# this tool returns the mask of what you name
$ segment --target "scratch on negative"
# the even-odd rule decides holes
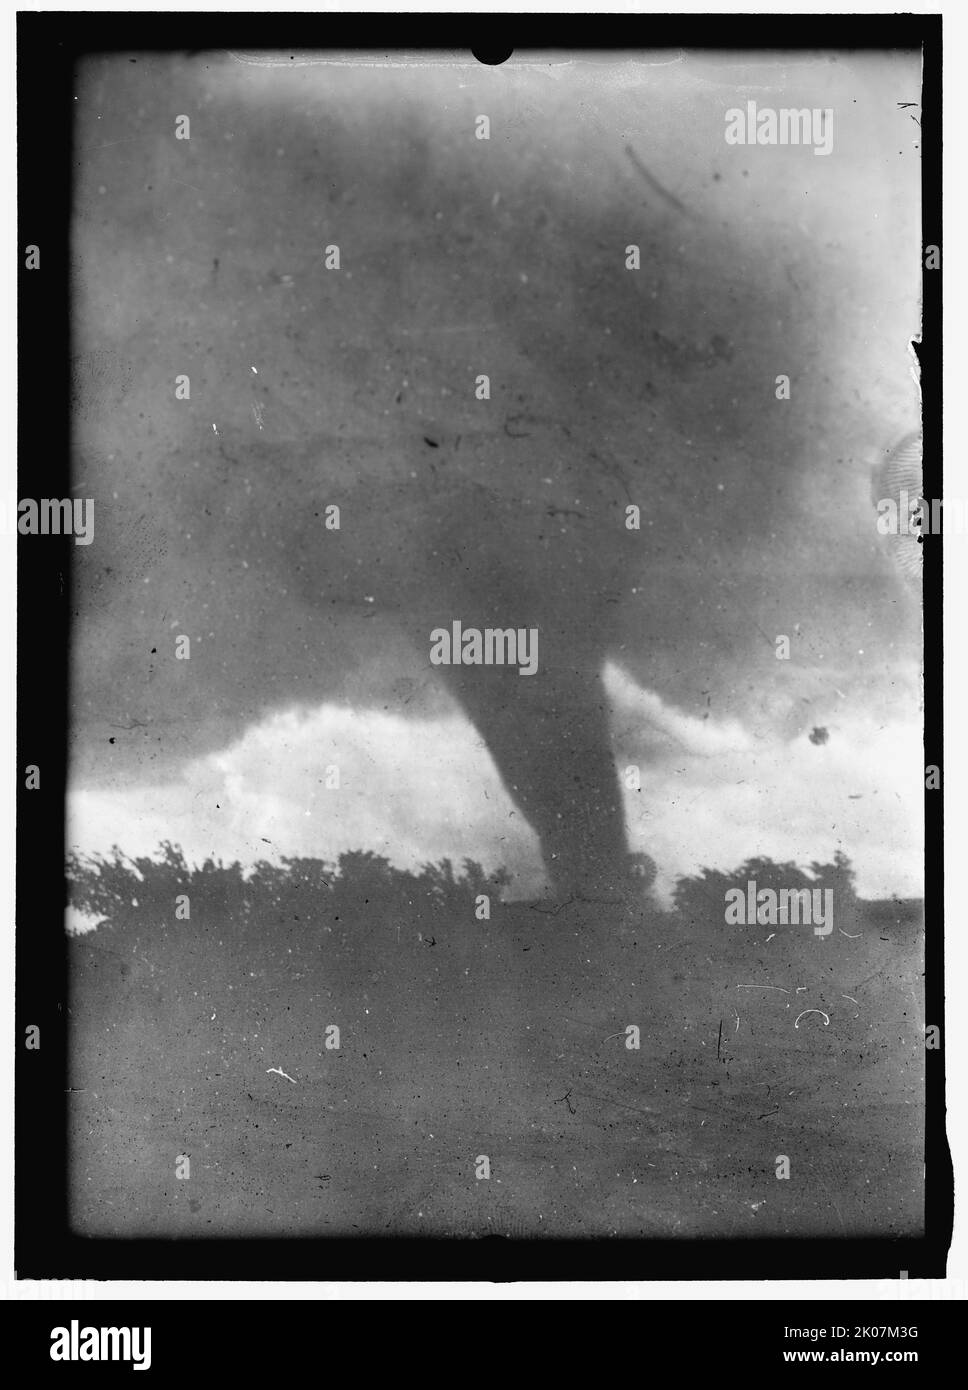
[[[829,1015],[822,1010],[813,1008],[804,1011],[796,1018],[794,1027],[798,1029],[800,1020],[808,1014],[813,1013],[819,1013],[824,1018],[825,1026],[828,1026],[830,1021]]]
[[[267,1069],[267,1074],[278,1074],[294,1084],[297,1084],[294,1079],[285,1072],[285,1071],[278,1067],[274,1067]]]
[[[766,985],[754,984],[740,984],[736,986],[737,989],[744,988],[753,988],[775,990],[782,992],[790,992],[787,988]]]
[[[403,67],[408,69],[439,68],[439,64],[433,60],[419,61],[409,58],[403,61],[372,59],[362,57],[345,59],[307,56],[303,53],[297,58],[293,53],[288,60],[280,56],[261,57],[241,51],[224,50],[230,58],[242,65],[269,67],[288,66],[290,70],[294,67],[319,66],[361,68],[396,68]],[[470,62],[452,61],[447,65],[457,71],[467,71],[480,72],[478,60],[474,59]],[[556,75],[555,70],[574,66],[569,61],[549,65],[552,69],[548,76]]]
[[[652,190],[663,198],[680,213],[686,216],[692,215],[683,203],[671,193],[655,178],[638,157],[631,145],[627,144],[625,148],[625,152],[634,166]]]

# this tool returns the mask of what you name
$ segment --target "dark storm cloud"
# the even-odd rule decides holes
[[[427,662],[430,629],[452,623],[540,628],[543,660],[571,699],[563,671],[615,657],[641,684],[687,710],[793,732],[820,723],[839,698],[868,703],[914,687],[918,606],[890,566],[869,497],[870,466],[918,417],[907,342],[917,331],[916,159],[898,156],[895,97],[917,77],[913,58],[761,64],[539,68],[302,66],[293,71],[209,56],[196,59],[91,60],[79,84],[74,251],[76,480],[97,503],[97,542],[77,557],[74,728],[78,779],[163,776],[187,757],[222,747],[268,711],[333,699],[426,715],[443,708]],[[729,147],[723,139],[723,115],[755,89],[763,105],[781,73],[783,105],[834,110],[834,152]],[[628,503],[642,507],[642,532],[624,530]],[[794,659],[777,662],[774,638],[789,634]],[[325,507],[341,506],[341,531],[325,529]],[[177,636],[191,637],[191,661],[174,660]],[[641,247],[641,270],[625,270],[626,245]],[[479,373],[491,377],[491,401],[474,398]],[[791,400],[775,399],[779,373],[791,376]],[[490,117],[490,140],[474,139],[478,114]],[[190,377],[191,401],[176,400],[175,379]],[[329,245],[340,246],[340,270],[324,269]],[[178,116],[190,117],[190,140],[174,139]]]

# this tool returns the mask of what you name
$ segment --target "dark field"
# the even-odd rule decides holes
[[[75,1232],[95,1236],[354,1235],[727,1237],[917,1235],[923,1220],[923,1020],[920,903],[863,902],[842,891],[831,936],[817,937],[809,926],[725,926],[718,878],[680,883],[675,912],[603,902],[502,904],[475,865],[455,880],[448,866],[404,876],[369,856],[345,856],[337,871],[310,860],[262,867],[246,882],[234,867],[187,871],[175,850],[139,883],[119,860],[76,877],[73,901],[111,919],[71,943],[71,1206]],[[191,897],[191,921],[176,921],[171,905],[179,889]],[[758,881],[792,882],[784,868],[758,863]],[[491,921],[475,920],[475,894],[493,893]],[[176,1177],[179,1155],[190,1157],[190,1178]],[[639,1049],[626,1046],[629,1024],[640,1029]],[[339,1049],[326,1048],[329,1026],[339,1026]],[[776,1178],[781,1154],[789,1158],[789,1181]],[[475,1176],[485,1154],[491,1176]]]

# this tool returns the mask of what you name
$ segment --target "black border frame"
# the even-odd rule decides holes
[[[945,1131],[945,1048],[926,1051],[926,1235],[921,1239],[732,1241],[319,1239],[90,1239],[72,1235],[68,1221],[67,1082],[67,944],[63,933],[67,700],[70,632],[70,537],[50,538],[43,547],[19,546],[17,824],[15,1268],[20,1279],[495,1280],[717,1280],[758,1279],[943,1277],[952,1224],[951,1163]],[[69,296],[73,65],[86,52],[194,51],[232,47],[361,50],[475,50],[501,43],[520,49],[923,49],[922,137],[923,243],[941,246],[941,17],[905,15],[584,15],[155,13],[18,12],[18,31],[18,495],[69,495]],[[941,497],[942,271],[924,271],[921,359],[926,497]],[[942,790],[925,791],[926,1019],[944,1025]],[[943,768],[941,538],[924,545],[925,763]],[[27,792],[22,769],[31,762],[41,765],[41,789]],[[41,246],[41,272],[24,270],[23,246]],[[24,1048],[25,1028],[39,1025],[44,1045],[35,1051]]]

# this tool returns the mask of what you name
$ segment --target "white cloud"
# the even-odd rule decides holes
[[[69,798],[69,842],[85,850],[106,850],[117,841],[128,855],[151,854],[160,841],[171,838],[196,863],[209,855],[248,864],[286,854],[335,859],[343,850],[370,849],[407,868],[430,860],[476,858],[488,869],[503,863],[515,874],[515,895],[533,894],[541,883],[538,841],[504,789],[484,743],[460,711],[423,720],[326,704],[309,711],[290,710],[253,725],[237,743],[188,765],[180,781],[118,790],[78,789]],[[648,851],[660,866],[659,891],[667,892],[675,876],[706,866],[730,869],[755,854],[805,863],[843,848],[857,868],[859,890],[867,896],[921,893],[923,760],[918,724],[884,723],[846,702],[828,723],[829,741],[755,739],[736,721],[701,720],[681,713],[612,667],[605,679],[614,706],[616,759],[619,767],[639,762],[643,790],[625,793],[632,848]],[[340,789],[326,789],[326,769],[339,766]]]

